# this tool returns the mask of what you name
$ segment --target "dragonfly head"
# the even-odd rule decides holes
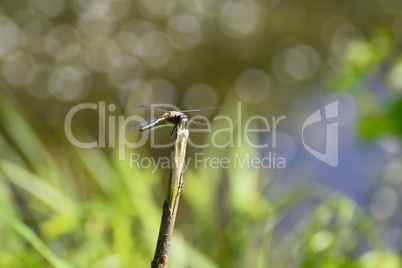
[[[185,114],[181,114],[179,115],[178,116],[178,122],[183,123],[188,121],[188,116]]]

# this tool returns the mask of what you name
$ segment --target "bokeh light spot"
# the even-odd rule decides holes
[[[345,58],[345,52],[349,47],[352,42],[365,42],[364,36],[362,32],[352,24],[345,23],[337,28],[332,35],[330,49],[332,53],[330,59],[330,63],[335,69],[338,65],[340,60]]]
[[[388,82],[393,88],[402,93],[402,59],[398,61],[398,62],[391,70],[387,75],[387,78]]]
[[[254,32],[257,28],[258,23],[260,18],[260,13],[259,8],[254,1],[235,1],[233,2],[229,2],[224,5],[222,11],[220,18],[221,27],[223,32],[227,35],[234,38],[241,38]]]
[[[382,187],[374,192],[374,194],[371,199],[370,201],[369,208],[370,211],[376,218],[384,220],[389,218],[394,215],[395,212],[397,207],[398,202],[398,198],[396,193],[394,189],[386,187]]]
[[[198,21],[195,17],[188,14],[179,14],[181,15],[174,16],[169,22],[170,26],[171,26],[176,30],[184,34],[196,32],[200,31],[200,25]]]
[[[137,56],[138,54],[139,39],[144,35],[149,32],[156,30],[157,28],[156,26],[146,21],[142,20],[133,20],[126,23],[120,30],[117,36],[119,41],[120,46],[127,52]]]
[[[172,54],[172,49],[166,41],[163,34],[158,31],[151,31],[143,36],[138,43],[138,53],[146,63],[155,68],[159,68],[166,64],[169,60]]]
[[[320,64],[320,60],[318,55],[314,49],[308,46],[304,45],[299,45],[295,47],[290,49],[286,53],[284,60],[285,67],[288,73],[296,79],[301,81],[309,79],[318,71]]]
[[[136,56],[150,66],[157,69],[162,67],[168,63],[173,54],[173,50],[167,41],[164,34],[159,29],[156,25],[150,23],[142,20],[134,20],[125,24],[118,34],[119,44],[126,52]]]
[[[23,52],[18,52],[11,55],[5,59],[2,65],[1,71],[3,76],[7,83],[14,86],[23,86],[27,84],[33,67],[32,60],[28,55]]]
[[[364,254],[361,258],[361,262],[363,266],[363,267],[374,268],[386,267],[389,268],[397,268],[401,267],[401,263],[400,258],[398,255],[394,255],[387,253],[386,253],[379,251],[369,251]]]
[[[210,107],[214,107],[218,106],[219,100],[218,94],[216,92],[211,86],[204,84],[196,84],[189,87],[185,92],[183,100],[183,104],[185,109],[205,108]]]
[[[67,49],[71,45],[75,44],[78,41],[77,32],[71,25],[66,24],[62,24],[53,28],[50,33],[46,36],[45,41],[45,46],[46,50],[50,56],[55,57],[58,55],[64,55],[60,53]]]
[[[182,4],[190,11],[195,12],[200,14],[201,12],[203,15],[210,16],[214,14],[211,14],[211,11],[215,10],[214,5],[215,4],[217,4],[217,2],[213,0],[185,0],[187,1],[182,1]]]
[[[46,36],[51,30],[53,26],[49,21],[45,20],[38,19],[36,20],[30,21],[30,22],[26,24],[23,30],[24,30],[25,36],[27,40],[27,45],[30,52],[37,54],[44,54],[46,53],[45,44],[45,40]]]
[[[169,20],[169,26],[167,32],[167,37],[171,44],[175,47],[182,50],[186,50],[191,49],[197,45],[202,42],[203,36],[202,28],[200,23],[196,17],[189,14],[177,14],[179,15],[172,16]]]
[[[0,16],[0,41],[1,39],[0,46],[0,59],[3,59],[19,45],[19,40],[20,30],[19,28],[13,21],[6,17]]]
[[[88,66],[94,71],[104,73],[108,72],[113,64],[116,58],[121,58],[120,48],[115,40],[111,39],[107,39],[100,42],[95,42],[90,45],[90,48],[84,51],[85,56],[85,60]]]
[[[383,138],[379,140],[378,143],[386,152],[393,155],[397,155],[401,150],[401,145],[400,141],[396,138]]]
[[[402,161],[402,157],[397,157],[397,158],[387,165],[385,175],[386,182],[391,185],[397,185],[402,184],[402,175],[401,177],[402,171],[402,164],[401,166]]]
[[[29,2],[29,6],[32,11],[40,15],[42,15],[48,17],[54,17],[58,15],[63,11],[65,4],[64,5],[64,0],[30,0]]]
[[[237,93],[241,100],[252,103],[260,103],[264,102],[269,93],[271,83],[269,77],[265,73],[260,70],[256,69],[249,69],[240,74],[235,83],[235,89]]]
[[[319,69],[320,65],[320,58],[318,54],[314,49],[309,46],[302,44],[298,44],[289,48],[281,50],[275,55],[273,64],[274,66],[274,73],[278,79],[285,83],[296,83],[301,81],[305,81],[310,79],[316,74]]]
[[[110,7],[107,3],[93,3],[85,12],[81,13],[78,22],[78,27],[82,33],[89,37],[97,38],[101,38],[107,36],[111,32],[112,28],[112,23],[111,19],[112,17]]]
[[[166,16],[170,14],[174,8],[176,4],[176,0],[142,0],[137,2],[140,9],[144,15],[150,17],[155,18],[162,17]]]
[[[65,101],[71,101],[78,100],[85,96],[88,92],[90,88],[89,74],[85,68],[78,66],[60,66],[54,70],[49,78],[48,87],[50,94],[59,99]]]
[[[162,78],[158,77],[153,77],[147,81],[148,83],[152,88],[152,103],[161,103],[172,104],[176,102],[177,95],[177,91],[175,87],[168,81]]]
[[[319,252],[326,249],[327,248],[333,243],[334,239],[334,234],[327,230],[323,230],[318,232],[313,236],[312,237],[310,243],[311,246],[315,252]]]

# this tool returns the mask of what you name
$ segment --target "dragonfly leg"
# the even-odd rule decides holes
[[[177,128],[177,126],[176,124],[172,130],[171,135],[171,139],[174,144],[173,136]]]

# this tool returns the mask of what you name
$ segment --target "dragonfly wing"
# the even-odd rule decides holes
[[[215,107],[213,108],[198,109],[189,110],[181,111],[179,112],[194,112],[205,111],[209,110],[220,109],[220,107]]]
[[[189,120],[188,122],[189,124],[193,124],[207,126],[209,125],[205,123],[192,120]]]
[[[156,117],[151,117],[139,122],[132,126],[127,129],[127,130],[136,129],[134,128],[144,127],[161,118],[160,116]]]
[[[166,110],[154,108],[144,106],[140,105],[142,106],[138,106],[134,105],[135,108],[142,110],[147,110],[156,111],[163,112],[167,112]]]

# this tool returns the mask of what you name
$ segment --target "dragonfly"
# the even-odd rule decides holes
[[[188,120],[188,116],[184,113],[193,112],[197,112],[218,109],[221,107],[208,108],[179,111],[171,111],[143,106],[138,106],[134,105],[135,108],[142,110],[147,110],[165,113],[161,116],[151,117],[139,122],[132,126],[127,129],[128,130],[139,128],[139,131],[145,131],[165,126],[174,126],[171,135],[171,139],[173,142],[173,136],[179,124],[186,123],[207,126],[209,125],[205,123],[192,120]]]

